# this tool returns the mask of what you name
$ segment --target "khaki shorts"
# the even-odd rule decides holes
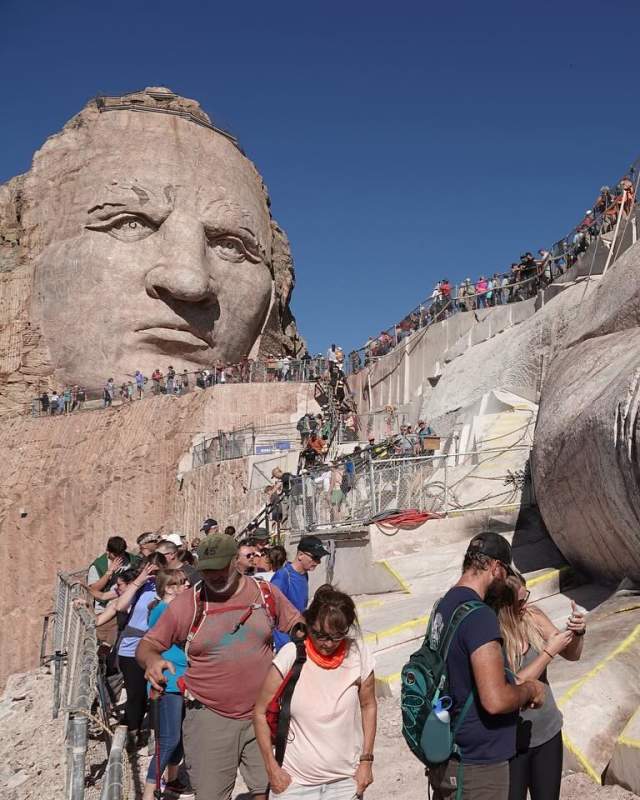
[[[463,787],[461,800],[508,800],[509,788],[509,765],[507,761],[494,764],[466,764],[461,766],[458,760],[452,759],[437,767],[428,768],[427,773],[433,792],[433,800],[456,800],[460,781]]]
[[[183,740],[185,755],[185,765],[196,796],[205,800],[230,800],[239,770],[251,794],[265,793],[268,781],[264,764],[256,741],[252,720],[238,720],[224,717],[205,707],[191,707],[187,704],[183,726]]]

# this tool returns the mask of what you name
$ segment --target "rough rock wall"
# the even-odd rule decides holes
[[[247,496],[245,460],[204,467],[184,474],[183,482],[177,480],[178,466],[195,438],[245,424],[248,417],[259,424],[293,422],[303,411],[315,409],[311,385],[289,384],[225,385],[179,397],[150,398],[119,409],[89,412],[54,418],[14,418],[0,423],[0,435],[3,445],[3,478],[0,487],[0,561],[4,590],[0,599],[0,684],[13,672],[34,666],[37,655],[42,615],[50,610],[56,570],[68,571],[84,567],[100,554],[109,535],[122,534],[131,544],[142,530],[179,530],[195,536],[203,519],[212,514],[223,524],[227,514],[248,521],[259,499]]]

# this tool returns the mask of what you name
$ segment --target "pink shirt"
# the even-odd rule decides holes
[[[311,786],[354,776],[362,749],[363,736],[358,691],[360,683],[366,680],[373,672],[374,660],[369,648],[360,640],[350,640],[349,650],[342,664],[334,670],[324,669],[307,658],[292,696],[290,732],[284,758],[283,767],[297,784]],[[283,677],[287,674],[295,662],[296,650],[294,643],[287,643],[272,661]]]
[[[261,686],[270,668],[272,652],[272,628],[264,607],[255,608],[242,626],[235,630],[248,607],[262,603],[262,597],[254,579],[244,578],[238,593],[224,603],[209,604],[222,610],[226,605],[234,609],[206,617],[190,644],[188,655],[189,665],[184,676],[187,688],[194,697],[220,715],[236,719],[250,719]],[[180,594],[169,606],[152,629],[144,637],[166,651],[173,643],[182,644],[187,640],[195,612],[193,589]],[[277,587],[271,586],[275,602],[276,628],[282,632],[287,632],[301,619],[298,612]]]

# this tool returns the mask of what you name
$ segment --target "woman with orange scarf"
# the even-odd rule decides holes
[[[362,795],[373,780],[372,770],[377,710],[374,687],[373,657],[360,635],[354,602],[350,597],[327,584],[318,589],[310,606],[304,614],[308,634],[305,642],[306,658],[293,692],[289,733],[282,766],[274,758],[266,712],[270,701],[293,666],[296,656],[296,644],[286,644],[276,656],[256,704],[254,718],[256,736],[269,777],[272,796],[290,800],[351,800]]]

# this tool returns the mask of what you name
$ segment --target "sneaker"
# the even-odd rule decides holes
[[[165,794],[171,798],[181,798],[181,800],[193,800],[195,797],[195,793],[188,785],[183,783],[178,779],[167,783],[165,787]]]

